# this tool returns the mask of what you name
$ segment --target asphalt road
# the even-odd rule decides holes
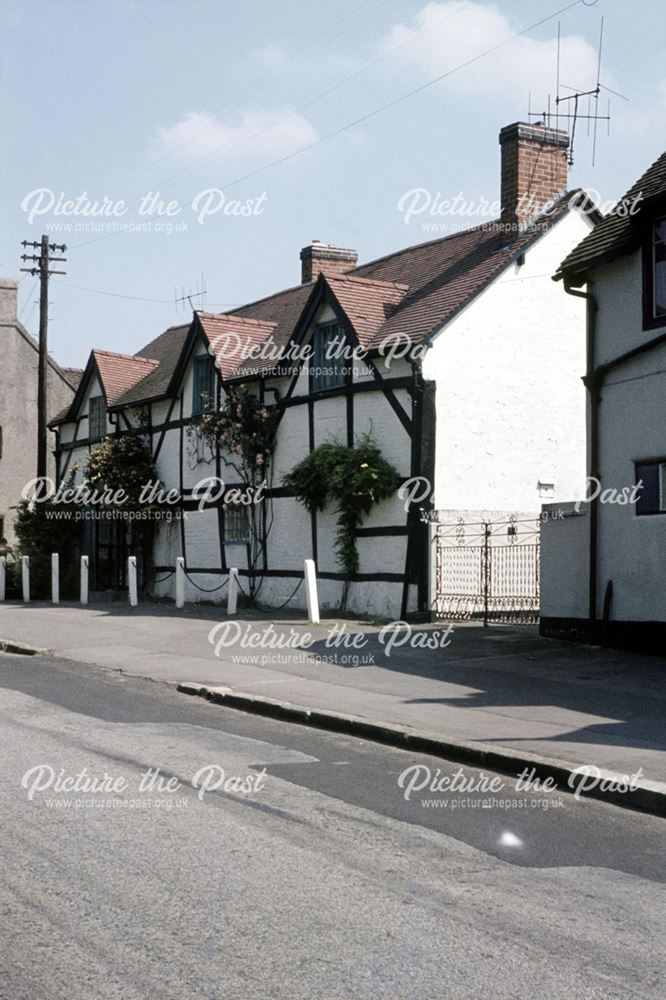
[[[560,791],[520,793],[512,780],[465,767],[457,779],[469,785],[461,792],[406,791],[410,781],[454,778],[459,766],[370,743],[220,708],[176,693],[172,687],[97,668],[46,658],[0,655],[0,753],[4,762],[0,787],[0,997],[4,1000],[199,1000],[336,1000],[349,997],[395,1000],[578,1000],[662,997],[666,968],[660,943],[666,940],[664,821]],[[483,790],[494,777],[503,787]]]

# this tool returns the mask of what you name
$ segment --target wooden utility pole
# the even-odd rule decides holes
[[[21,270],[39,276],[40,282],[39,362],[38,369],[38,410],[37,467],[37,477],[45,477],[47,473],[47,464],[48,378],[48,282],[51,274],[66,274],[64,271],[49,270],[50,263],[67,259],[63,257],[50,257],[51,252],[66,252],[66,245],[51,244],[47,235],[43,235],[40,242],[22,240],[22,246],[39,249],[39,255],[28,255],[24,253],[20,258],[24,261],[35,261],[35,266],[21,268]]]

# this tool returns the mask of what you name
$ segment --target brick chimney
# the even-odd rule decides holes
[[[11,324],[17,320],[17,303],[18,281],[11,279],[0,278],[0,324]]]
[[[358,252],[351,249],[345,249],[326,244],[314,239],[311,244],[303,248],[300,253],[301,267],[301,280],[303,284],[308,283],[315,280],[321,272],[328,275],[341,275],[354,268],[358,261]]]
[[[550,128],[540,123],[531,124],[516,122],[503,128],[498,136],[501,149],[501,223],[511,230],[523,227],[539,214],[544,205],[567,190],[567,152],[569,140],[566,132]]]

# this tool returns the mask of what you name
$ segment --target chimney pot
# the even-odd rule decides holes
[[[320,273],[334,276],[343,274],[356,267],[358,260],[358,251],[351,249],[339,248],[322,242],[318,240],[313,240],[310,245],[303,248],[300,253],[301,267],[301,282],[305,284],[315,280]]]

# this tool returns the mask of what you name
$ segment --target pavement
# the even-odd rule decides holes
[[[283,613],[278,620],[247,611],[230,623],[222,608],[199,606],[179,611],[159,603],[131,609],[121,604],[91,606],[34,604],[0,605],[0,640],[46,648],[58,656],[171,683],[233,705],[345,730],[355,719],[358,732],[388,742],[421,739],[420,749],[461,760],[482,763],[512,773],[521,762],[561,776],[583,766],[603,777],[635,776],[636,797],[619,790],[617,801],[666,815],[665,663],[664,659],[541,638],[535,627],[464,624],[413,626],[410,633],[368,623],[330,619],[314,627],[299,617]]]
[[[461,769],[455,764],[364,740],[251,715],[180,695],[172,686],[57,657],[0,654],[0,812],[3,832],[0,895],[0,998],[18,1000],[341,1000],[653,1000],[663,994],[666,960],[656,943],[666,937],[664,820],[567,794],[519,792],[509,778],[495,791],[409,791],[401,777],[419,767],[449,779]],[[464,780],[479,785],[484,773],[465,764]],[[255,778],[245,791],[234,782]]]

